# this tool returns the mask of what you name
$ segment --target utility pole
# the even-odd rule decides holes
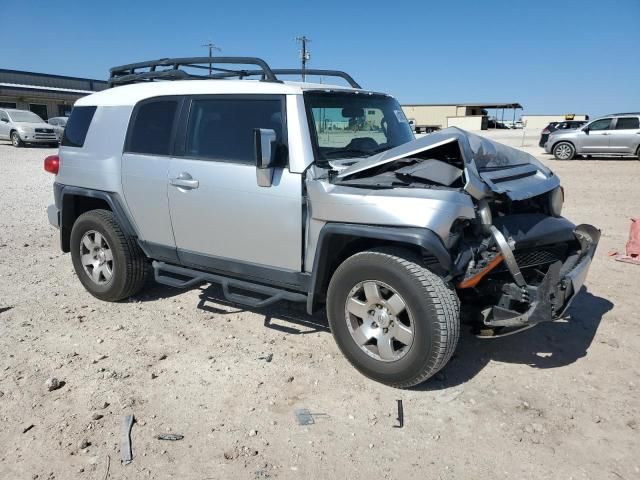
[[[207,43],[200,46],[204,47],[208,47],[208,55],[211,60],[213,57],[213,50],[221,51],[221,49],[210,41]],[[210,62],[209,65],[209,76],[213,75],[212,74],[212,62]]]
[[[306,69],[306,64],[310,59],[310,53],[307,48],[307,43],[312,40],[305,35],[299,36],[294,39],[301,43],[301,49],[300,54],[302,69],[302,81],[304,82],[306,79],[305,71]]]

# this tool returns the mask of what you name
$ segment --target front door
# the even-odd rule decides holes
[[[194,97],[187,100],[176,142],[176,154],[170,161],[168,195],[174,235],[181,263],[189,266],[235,273],[245,275],[249,272],[268,272],[270,267],[292,273],[301,271],[302,237],[302,175],[290,173],[287,167],[286,144],[285,97],[270,95],[216,95]],[[253,134],[255,128],[273,129],[276,133],[281,164],[276,169],[272,187],[257,186]]]
[[[604,118],[592,122],[589,126],[588,133],[584,131],[579,132],[581,145],[579,148],[579,153],[599,153],[604,154],[609,153],[609,141],[612,124],[612,118]]]
[[[612,153],[635,154],[640,143],[640,121],[638,117],[619,117],[615,119],[615,125],[610,136],[610,150]]]
[[[0,110],[0,139],[8,139],[9,137],[10,130],[9,123],[9,118],[7,114],[2,110]]]

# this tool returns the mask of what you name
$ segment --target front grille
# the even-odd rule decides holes
[[[50,134],[54,133],[54,131],[53,129],[41,128],[36,128],[35,131],[37,133],[45,133]]]
[[[562,243],[560,244],[543,246],[530,249],[517,250],[513,252],[518,265],[521,269],[549,264],[559,261],[564,261],[566,258],[567,244]]]

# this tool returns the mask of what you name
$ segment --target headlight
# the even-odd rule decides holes
[[[560,186],[555,189],[550,193],[549,198],[549,208],[552,215],[557,217],[561,216],[563,206],[564,202],[564,189]]]

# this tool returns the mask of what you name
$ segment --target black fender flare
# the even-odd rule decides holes
[[[63,251],[68,251],[68,245],[71,229],[77,217],[72,199],[76,197],[84,197],[96,199],[104,201],[109,207],[125,234],[132,237],[137,237],[137,232],[125,211],[117,194],[111,192],[54,183],[54,193],[55,203],[60,213],[60,224],[61,244]]]
[[[307,313],[312,314],[317,296],[329,274],[328,270],[332,253],[329,251],[333,240],[337,238],[364,239],[379,240],[385,243],[418,247],[435,260],[438,269],[445,275],[452,271],[453,262],[450,254],[437,234],[431,230],[425,228],[409,227],[376,226],[356,224],[338,223],[327,223],[322,228],[319,235],[313,263],[312,272],[307,300]]]

